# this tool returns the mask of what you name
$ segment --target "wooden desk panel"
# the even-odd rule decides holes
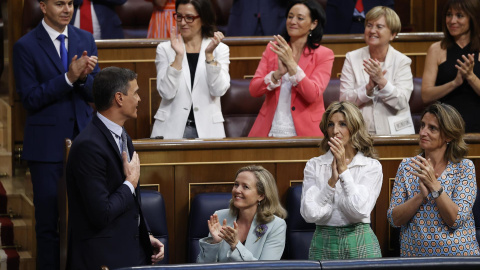
[[[249,138],[238,138],[218,140],[138,140],[134,141],[134,146],[140,157],[141,163],[141,183],[158,184],[166,202],[172,264],[186,262],[186,243],[189,207],[191,199],[200,192],[230,192],[236,171],[243,166],[251,164],[257,164],[266,167],[275,177],[282,203],[286,202],[286,194],[289,187],[302,182],[305,163],[311,158],[323,153],[318,147],[322,138],[313,137],[278,139],[265,138],[261,139]],[[372,226],[379,240],[383,256],[392,256],[398,253],[398,247],[394,243],[396,237],[391,235],[394,233],[387,221],[386,214],[389,204],[392,185],[399,165],[403,158],[414,156],[418,148],[418,135],[410,135],[406,136],[375,136],[375,145],[380,157],[380,161],[383,167],[383,185],[375,208],[372,213]],[[470,148],[469,157],[480,167],[480,134],[469,134],[466,139]]]

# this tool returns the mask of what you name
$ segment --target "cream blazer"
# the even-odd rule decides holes
[[[375,126],[376,134],[383,135],[387,135],[392,134],[389,124],[388,117],[403,114],[409,115],[409,121],[412,122],[410,114],[409,101],[413,88],[413,79],[411,69],[411,59],[393,48],[389,46],[384,65],[382,69],[388,71],[384,75],[388,82],[384,89],[374,91],[374,95],[370,97],[366,95],[366,86],[369,80],[368,74],[364,71],[363,60],[370,58],[368,46],[347,53],[340,80],[340,101],[349,101],[357,105],[361,110],[367,124],[367,128],[372,122]]]
[[[157,48],[155,61],[157,72],[157,89],[161,97],[161,103],[154,117],[155,121],[152,131],[151,137],[162,136],[166,139],[178,139],[183,137],[187,119],[193,104],[194,115],[199,138],[225,138],[225,132],[223,124],[224,120],[221,110],[220,97],[224,95],[230,86],[229,63],[229,47],[221,42],[214,51],[213,55],[217,62],[217,66],[210,65],[205,62],[205,49],[211,40],[205,37],[202,42],[192,90],[191,85],[191,80],[190,71],[187,58],[185,53],[182,64],[182,69],[178,70],[170,66],[174,59],[176,54],[172,48],[170,41],[160,43]]]
[[[223,240],[219,243],[215,244],[210,244],[211,235],[199,240],[200,253],[197,258],[197,263],[207,263],[217,262],[240,261],[269,260],[280,260],[284,250],[286,234],[286,222],[275,215],[273,220],[266,224],[268,228],[264,235],[258,238],[255,231],[258,224],[255,216],[249,230],[245,244],[238,242],[234,251],[232,251],[228,243]],[[231,215],[228,208],[214,212],[218,215],[218,220],[222,223],[225,218],[227,221],[227,225],[233,227],[233,222],[236,221],[236,217]]]

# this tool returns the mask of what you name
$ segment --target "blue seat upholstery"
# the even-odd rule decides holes
[[[285,256],[287,259],[300,260],[304,260],[308,259],[308,255],[310,244],[315,228],[315,224],[305,222],[300,213],[300,207],[302,191],[302,185],[296,185],[291,187],[290,187],[287,193],[287,201],[286,205],[288,213],[288,216],[286,220],[287,227],[286,236],[286,243]]]
[[[191,263],[195,263],[199,252],[199,239],[206,237],[209,233],[207,221],[216,210],[225,209],[229,207],[229,201],[232,197],[231,193],[200,193],[194,197],[191,203],[188,226],[187,247],[188,251],[187,258],[187,262]]]
[[[150,190],[141,190],[142,212],[150,228],[150,231],[154,237],[161,241],[164,245],[165,256],[163,260],[158,264],[168,264],[169,259],[168,242],[168,235],[165,205],[162,195],[159,192]]]
[[[480,193],[480,189],[477,189],[477,196],[474,204],[472,210],[474,217],[476,231],[476,235],[477,241],[479,244],[480,246],[480,197],[479,199]]]

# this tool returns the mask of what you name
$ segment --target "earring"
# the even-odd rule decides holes
[[[260,206],[261,201],[258,201],[258,206]]]
[[[312,35],[312,30],[311,30],[308,36],[311,37]]]

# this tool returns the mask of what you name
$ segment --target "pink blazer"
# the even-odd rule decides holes
[[[323,94],[329,82],[334,59],[333,51],[325,47],[321,46],[310,52],[306,47],[301,57],[298,64],[307,76],[299,82],[297,86],[292,86],[291,96],[291,112],[297,135],[300,136],[323,136],[319,126],[322,116],[325,111],[323,99]],[[270,44],[268,44],[249,87],[250,94],[254,97],[259,97],[266,94],[266,97],[255,122],[248,136],[251,137],[267,137],[271,127],[278,102],[281,86],[269,92],[264,81],[265,76],[278,68],[278,58],[276,54],[270,50]]]

